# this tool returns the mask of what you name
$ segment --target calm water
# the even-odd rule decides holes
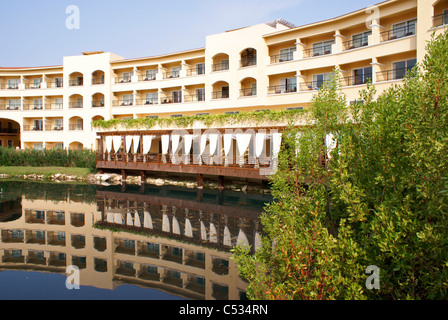
[[[238,241],[257,248],[261,229],[259,216],[265,204],[271,200],[270,196],[245,194],[236,192],[188,189],[175,187],[103,186],[56,184],[30,182],[10,182],[2,181],[0,187],[2,192],[0,196],[0,299],[149,299],[158,300],[179,299],[234,300],[243,299],[247,284],[239,278],[236,265],[229,251]],[[79,271],[79,289],[69,290],[66,286],[66,280],[74,281],[71,272],[66,273],[69,266],[76,266]]]

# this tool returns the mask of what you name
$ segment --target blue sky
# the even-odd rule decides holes
[[[19,67],[60,65],[64,56],[78,55],[85,51],[94,51],[98,50],[115,53],[126,58],[136,58],[197,48],[205,46],[205,36],[229,30],[283,18],[297,25],[302,25],[334,17],[381,2],[381,0],[312,0],[228,0],[224,1],[206,0],[129,0],[125,1],[121,0],[22,0],[20,1],[0,1],[0,24],[1,34],[0,67]],[[69,16],[66,12],[66,8],[71,5],[77,5],[80,11],[80,30],[70,30],[66,29],[66,21]]]

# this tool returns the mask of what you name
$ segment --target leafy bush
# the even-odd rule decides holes
[[[0,166],[18,166],[41,167],[49,166],[62,167],[69,167],[88,168],[91,172],[95,171],[96,165],[96,159],[95,152],[87,149],[79,150],[46,149],[44,150],[28,149],[20,150],[9,148],[4,148],[0,147]]]

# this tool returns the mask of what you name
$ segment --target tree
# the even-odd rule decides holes
[[[395,85],[377,97],[375,88],[370,84],[361,92],[359,102],[348,107],[344,96],[338,88],[338,70],[333,75],[332,80],[321,89],[313,100],[307,129],[301,132],[291,127],[284,135],[278,170],[272,180],[272,190],[275,201],[267,206],[262,216],[264,231],[261,248],[252,256],[247,248],[237,247],[234,255],[239,265],[242,276],[249,280],[248,297],[255,299],[443,299],[448,297],[448,98],[448,33],[444,33],[429,43],[425,60],[408,74],[402,85]],[[376,265],[380,270],[380,290],[366,290],[366,267]]]

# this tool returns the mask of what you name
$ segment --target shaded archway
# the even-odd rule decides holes
[[[21,135],[20,124],[13,120],[4,118],[0,118],[0,147],[16,148],[21,146]]]

